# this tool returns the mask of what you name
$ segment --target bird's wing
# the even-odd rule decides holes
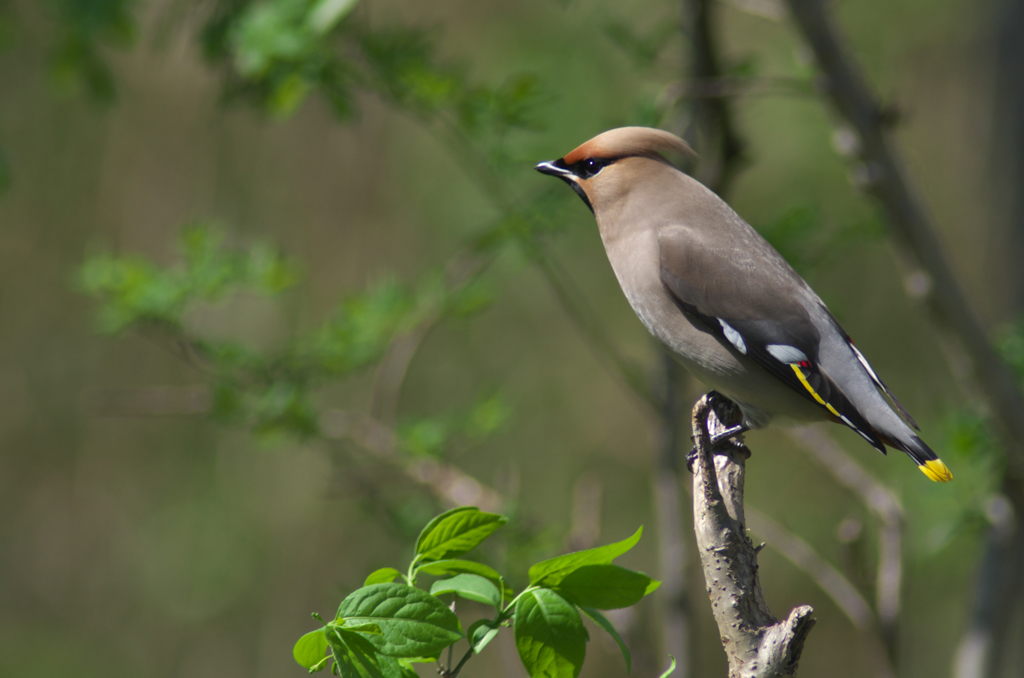
[[[822,305],[822,311],[832,326],[847,344],[864,370],[879,390],[884,394],[901,417],[914,429],[919,431],[920,427],[908,411],[880,378],[860,350],[855,346],[853,341],[828,309]]]
[[[668,228],[659,233],[660,279],[677,306],[695,322],[794,390],[826,410],[833,419],[848,425],[884,454],[885,448],[877,432],[818,363],[818,349],[822,336],[800,299],[810,293],[804,282],[774,250],[759,247],[753,254],[748,246],[719,250],[694,240],[700,236],[681,228]]]

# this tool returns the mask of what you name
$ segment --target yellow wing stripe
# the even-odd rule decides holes
[[[790,366],[793,370],[801,383],[817,402],[825,407],[837,417],[842,417],[835,408],[820,397],[809,383],[798,365],[790,364]]]

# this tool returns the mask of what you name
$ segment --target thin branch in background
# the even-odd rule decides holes
[[[784,19],[788,13],[785,4],[780,0],[720,0],[720,1],[746,13],[763,18],[778,22]]]
[[[392,425],[396,423],[398,404],[402,385],[412,360],[426,336],[439,318],[435,316],[428,321],[423,322],[410,332],[397,336],[390,344],[377,366],[371,391],[369,409],[371,416]]]
[[[500,494],[454,466],[429,458],[407,459],[398,453],[398,439],[392,428],[368,416],[341,410],[328,410],[321,416],[321,425],[324,437],[330,439],[349,439],[364,449],[401,468],[412,479],[427,486],[445,503],[450,506],[474,505],[485,511],[499,511],[504,502]]]
[[[876,517],[879,524],[879,548],[876,581],[876,609],[879,629],[893,666],[897,664],[898,622],[901,609],[902,568],[902,536],[904,517],[902,506],[893,493],[858,464],[829,437],[821,425],[790,429],[786,432],[815,462],[841,485],[851,490]]]
[[[321,416],[321,429],[323,437],[328,440],[350,440],[364,450],[402,470],[409,478],[427,487],[447,506],[474,505],[486,511],[499,511],[505,504],[501,494],[453,466],[430,458],[409,459],[399,452],[397,436],[393,428],[369,416],[341,410],[328,410]],[[204,385],[186,386],[157,386],[126,388],[95,388],[84,390],[79,399],[84,410],[95,416],[110,417],[171,416],[209,415],[213,404],[213,397],[208,386]]]
[[[1005,600],[1014,596],[1014,589],[1019,588],[1020,572],[1011,569],[1013,563],[1024,561],[1024,546],[1020,538],[1020,516],[1015,514],[1013,507],[1005,497],[997,496],[991,501],[987,512],[991,525],[977,573],[972,606],[966,630],[956,652],[953,675],[957,678],[987,678],[1005,675],[1006,653],[995,643],[1006,642],[1005,634],[993,635],[993,628],[1012,628],[1011,607]]]
[[[889,660],[888,651],[870,606],[853,585],[834,567],[818,555],[807,543],[783,529],[767,516],[748,506],[746,512],[747,522],[752,532],[764,538],[768,546],[777,551],[810,577],[839,607],[843,613],[862,634],[867,645],[875,677],[880,678],[894,678],[895,674]]]
[[[927,284],[914,286],[922,300],[945,330],[957,336],[973,363],[975,376],[984,385],[983,392],[988,394],[1007,447],[1010,476],[1018,482],[1024,479],[1024,398],[1012,372],[993,347],[984,328],[953,274],[934,225],[915,189],[911,187],[902,163],[889,138],[885,111],[868,87],[859,69],[840,40],[824,4],[817,0],[788,0],[792,14],[800,31],[811,47],[824,76],[823,92],[857,133],[862,166],[858,176],[862,179],[860,187],[879,201],[886,213],[894,241],[907,261],[915,262]]]
[[[396,422],[398,403],[402,386],[410,364],[426,336],[442,317],[441,309],[437,309],[411,330],[394,337],[377,366],[371,391],[369,410],[371,416],[382,422],[392,425]],[[479,277],[494,261],[494,256],[483,256],[471,250],[464,250],[451,258],[445,269],[446,287],[449,294],[458,291]]]
[[[671,355],[661,350],[661,390],[656,407],[658,418],[659,441],[653,485],[660,551],[659,573],[663,581],[661,619],[663,651],[678,658],[677,671],[680,678],[686,678],[693,674],[692,639],[692,612],[686,586],[688,561],[686,543],[683,538],[683,505],[681,494],[684,478],[680,456],[685,438],[680,432],[681,410],[679,403],[679,386],[682,370]],[[712,101],[693,96],[689,88],[671,92],[667,106],[680,112],[680,119],[689,118],[689,124],[680,132],[698,151],[704,160],[699,178],[713,191],[723,195],[742,163],[742,143],[733,124],[731,102],[722,96]],[[690,37],[690,50],[685,68],[687,83],[718,82],[721,78],[719,50],[713,27],[712,9],[709,0],[682,0],[681,31]]]
[[[916,191],[910,185],[902,164],[890,140],[887,128],[888,118],[837,32],[825,4],[817,0],[787,0],[795,23],[811,48],[824,78],[822,89],[840,114],[856,132],[861,163],[857,174],[861,188],[878,200],[884,209],[900,258],[921,268],[907,276],[923,282],[913,288],[941,327],[969,358],[973,372],[989,402],[995,426],[1001,435],[1007,461],[1002,488],[1016,515],[1024,515],[1024,397],[1012,371],[993,348],[986,331],[953,274],[934,225]],[[1024,521],[1016,521],[1011,539],[994,525],[989,531],[985,558],[982,564],[970,619],[972,625],[961,645],[957,670],[961,676],[993,676],[1011,644],[1007,636],[1014,608],[1021,606],[1020,595],[1008,595],[1003,587],[1009,583],[1019,587],[1020,576],[1006,578],[1007,573],[1019,573],[1024,567]],[[1021,545],[1007,549],[1007,543]]]
[[[812,82],[803,79],[788,77],[729,77],[721,76],[713,78],[693,78],[670,84],[665,90],[664,99],[666,106],[674,106],[679,100],[690,99],[735,99],[741,97],[764,96],[819,96]]]
[[[603,323],[587,302],[585,297],[546,246],[542,246],[536,256],[535,261],[561,305],[586,338],[599,357],[612,368],[612,373],[621,377],[630,389],[657,412],[661,405],[660,400],[651,390],[650,386],[641,369],[620,352],[608,336]]]
[[[689,128],[682,136],[688,140],[702,158],[696,178],[719,195],[727,194],[733,180],[743,166],[745,145],[737,132],[731,102],[721,97],[711,98],[694,98],[690,100],[692,115]],[[689,74],[692,82],[716,81],[722,77],[721,54],[714,28],[713,0],[683,0],[683,26],[691,41]]]

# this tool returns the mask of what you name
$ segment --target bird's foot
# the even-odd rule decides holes
[[[750,427],[742,422],[710,435],[710,443],[713,449],[727,442],[733,447],[745,451],[747,456],[750,457],[750,452],[743,442],[734,438],[750,430]],[[739,411],[735,403],[716,391],[710,391],[707,395],[709,405],[721,422],[725,417],[735,418]],[[696,460],[698,452],[696,445],[696,440],[691,437],[695,445],[686,455],[686,467],[693,474],[693,464]]]
[[[751,455],[750,451],[742,441],[734,439],[734,437],[748,431],[750,428],[740,425],[719,433],[717,436],[712,436],[711,441],[712,449],[719,447],[724,444],[729,444],[733,449],[745,451],[747,458]],[[687,471],[693,473],[693,465],[697,459],[698,449],[696,445],[687,453],[685,458]],[[694,443],[697,442],[691,437]]]

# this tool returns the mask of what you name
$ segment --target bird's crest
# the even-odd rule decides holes
[[[640,127],[623,127],[609,130],[589,140],[566,155],[563,159],[567,166],[588,158],[613,159],[632,156],[659,157],[660,152],[672,152],[697,159],[697,155],[684,140],[673,134],[659,129]]]

